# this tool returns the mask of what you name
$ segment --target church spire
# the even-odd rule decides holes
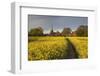
[[[53,34],[54,33],[53,29],[53,25],[51,25],[51,29],[50,34]]]
[[[53,31],[53,25],[51,25],[52,29]]]

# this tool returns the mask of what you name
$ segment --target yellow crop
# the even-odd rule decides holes
[[[56,59],[61,59],[65,58],[65,57],[67,53],[67,47],[66,49],[67,45],[67,42],[64,37],[32,37],[28,38],[32,40],[30,42],[29,40],[28,47],[28,59],[31,60],[41,60]]]
[[[79,58],[88,58],[88,38],[86,37],[69,37],[69,39],[72,43],[76,49],[77,52],[79,56]]]
[[[40,37],[42,36],[38,37],[28,37],[28,59],[29,61],[38,60],[45,60],[60,59],[67,59],[68,53],[68,51],[69,53],[71,49],[68,48],[70,48],[68,44],[69,44],[68,40],[66,39],[69,39],[72,44],[73,44],[75,48],[77,53],[78,53],[78,58],[87,58],[88,56],[88,38],[86,37],[60,37],[56,36],[58,37],[48,36]]]

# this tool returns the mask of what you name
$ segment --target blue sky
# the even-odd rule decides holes
[[[73,30],[77,30],[75,29],[81,25],[88,25],[88,18],[86,17],[82,17],[68,16],[54,16],[40,15],[28,15],[28,30],[32,29],[33,28],[39,27],[39,26],[43,28],[44,29],[44,33],[49,33],[53,25],[53,27],[54,31],[58,31],[61,32],[65,26],[67,28],[68,27],[72,29]]]

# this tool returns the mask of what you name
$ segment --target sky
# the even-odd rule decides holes
[[[73,31],[77,29],[77,27],[79,27],[81,25],[88,25],[88,18],[87,17],[83,17],[71,16],[52,16],[48,15],[50,16],[46,15],[28,15],[28,30],[33,29],[31,28],[42,27],[44,31],[44,33],[49,33],[52,28],[53,25],[53,30],[56,32],[57,31],[61,32],[63,29],[63,28],[67,27],[65,28],[71,28]]]

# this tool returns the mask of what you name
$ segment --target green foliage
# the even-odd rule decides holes
[[[78,27],[76,31],[77,36],[83,37],[87,37],[88,35],[88,26],[82,25]]]
[[[69,28],[64,28],[62,32],[62,35],[65,36],[70,36],[71,32],[71,29]]]
[[[69,37],[73,36],[84,37],[88,37],[88,26],[86,25],[81,25],[74,31],[72,31],[71,28],[63,28],[62,32],[57,31],[56,33],[53,28],[51,29],[50,33],[46,34],[43,33],[44,29],[43,31],[42,27],[39,27],[31,29],[28,33],[29,36],[67,36],[67,37],[71,36]]]
[[[36,27],[38,28],[34,28],[29,31],[28,35],[31,36],[42,36],[43,34],[43,29],[40,27]]]

